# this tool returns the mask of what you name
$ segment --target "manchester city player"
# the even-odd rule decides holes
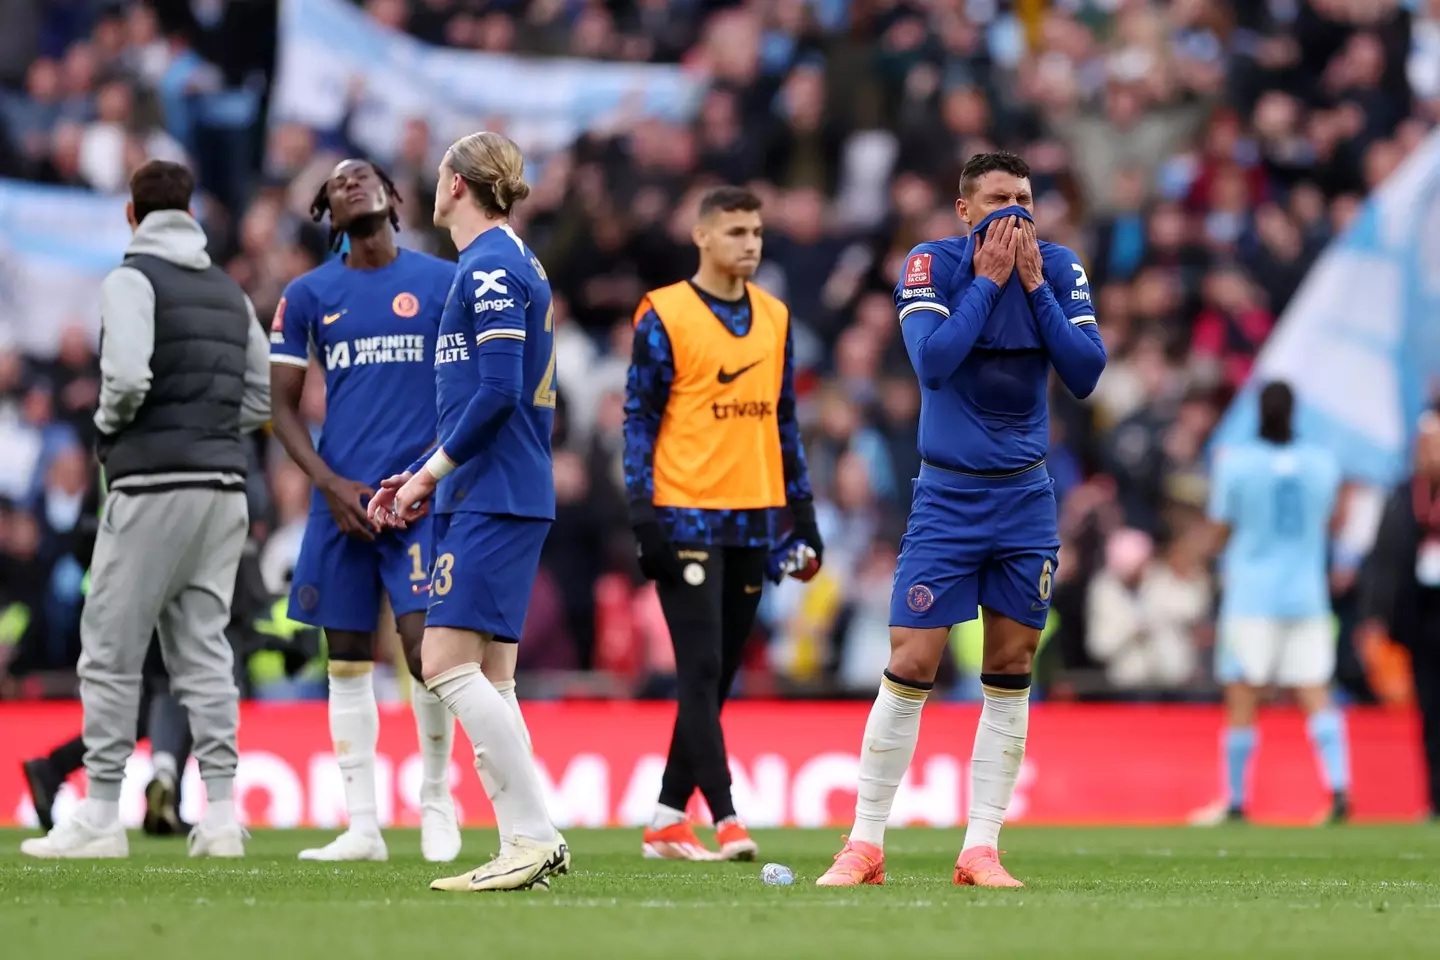
[[[1288,384],[1273,381],[1260,390],[1258,440],[1218,451],[1208,513],[1227,540],[1222,559],[1222,594],[1215,673],[1225,688],[1227,722],[1223,752],[1228,798],[1198,819],[1201,823],[1244,819],[1247,771],[1258,738],[1254,726],[1259,690],[1270,685],[1293,689],[1307,720],[1307,727],[1331,801],[1326,819],[1337,822],[1348,818],[1349,759],[1343,715],[1332,705],[1329,690],[1336,662],[1336,638],[1329,598],[1328,557],[1331,524],[1341,481],[1340,463],[1328,450],[1295,440],[1293,427],[1294,397]]]
[[[951,625],[974,619],[979,605],[984,618],[984,704],[972,753],[969,822],[954,874],[955,884],[1020,887],[999,862],[997,839],[1025,751],[1031,666],[1048,612],[1059,546],[1055,498],[1045,462],[1049,434],[1047,384],[1052,366],[1065,386],[1080,399],[1091,393],[1106,363],[1084,269],[1074,252],[1036,238],[1029,167],[1015,154],[993,153],[974,156],[963,168],[956,212],[971,227],[969,235],[919,245],[909,255],[895,293],[904,339],[923,391],[918,444],[923,461],[897,566],[891,606],[891,657],[863,735],[855,826],[832,867],[817,882],[824,887],[884,882],[883,833],[894,799],[917,743],[921,710],[934,681]]]
[[[455,891],[515,890],[548,885],[550,876],[568,871],[569,849],[550,819],[523,730],[494,681],[513,678],[515,655],[543,545],[555,515],[551,438],[556,402],[556,360],[550,285],[541,264],[508,224],[509,211],[529,194],[519,148],[504,136],[489,131],[468,135],[451,145],[439,167],[434,223],[448,229],[461,257],[443,314],[435,360],[440,446],[401,474],[385,480],[368,513],[377,526],[411,525],[434,509],[435,555],[422,653],[424,682],[458,718],[473,746],[476,769],[493,805],[502,839],[501,854],[474,871],[432,882],[432,889]]]
[[[435,442],[436,429],[432,364],[440,317],[455,265],[395,246],[398,196],[388,177],[370,162],[348,159],[337,166],[317,194],[311,211],[317,221],[329,215],[332,248],[348,235],[350,252],[292,281],[279,304],[272,328],[273,428],[286,449],[315,485],[311,510],[293,580],[289,617],[325,629],[329,660],[329,723],[344,786],[350,827],[328,846],[302,851],[301,859],[335,861],[387,859],[378,819],[375,765],[379,720],[371,673],[383,592],[388,595],[413,673],[418,680],[429,572],[431,532],[427,521],[402,531],[373,532],[366,521],[366,500],[373,492],[363,481],[396,472]],[[422,852],[428,861],[451,861],[458,855],[461,843],[448,782],[454,721],[437,698],[417,683],[412,697],[422,756]],[[317,449],[298,410],[311,357],[325,367],[326,418]]]

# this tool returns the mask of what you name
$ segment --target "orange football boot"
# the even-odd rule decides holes
[[[851,840],[844,836],[844,847],[835,857],[832,865],[816,882],[818,886],[883,885],[885,878],[883,849],[873,844]]]
[[[758,847],[744,826],[734,817],[723,819],[716,827],[716,840],[720,847],[719,859],[731,861],[754,861],[758,854]]]
[[[954,885],[965,885],[981,887],[1010,888],[1022,888],[1024,884],[1012,877],[1000,863],[998,851],[992,847],[974,847],[962,851],[956,863],[953,881]]]
[[[719,859],[719,855],[705,847],[696,835],[692,826],[688,820],[657,829],[649,826],[645,829],[642,842],[643,856],[647,859],[660,859],[706,861]]]

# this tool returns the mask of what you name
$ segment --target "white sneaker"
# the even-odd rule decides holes
[[[117,821],[105,828],[94,826],[77,814],[57,824],[46,836],[27,839],[20,846],[21,854],[43,859],[121,859],[129,857],[128,838],[124,827]]]
[[[235,821],[219,824],[206,824],[203,820],[190,831],[187,842],[189,857],[239,858],[244,856],[244,841],[248,836],[239,823]]]
[[[326,846],[304,850],[299,855],[299,859],[310,861],[388,861],[388,850],[382,835],[378,832],[372,833],[352,829],[347,830]]]
[[[437,879],[429,887],[433,890],[460,892],[509,891],[536,888],[549,890],[549,877],[569,872],[570,854],[563,837],[557,833],[555,841],[548,843],[538,843],[518,837],[510,848],[487,863],[469,872],[454,877]]]
[[[461,851],[462,841],[452,798],[447,791],[444,795],[431,798],[421,797],[421,842],[423,858],[429,862],[450,862],[456,859]]]

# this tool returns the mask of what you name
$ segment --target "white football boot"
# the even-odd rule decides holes
[[[21,854],[42,859],[121,859],[129,857],[128,839],[125,829],[118,821],[105,828],[95,827],[83,818],[83,808],[67,819],[57,824],[47,835],[24,840],[20,846]]]
[[[372,833],[348,829],[325,847],[308,849],[300,852],[299,859],[309,861],[388,861],[388,850],[382,835],[378,832]]]
[[[549,890],[549,877],[567,873],[570,867],[570,854],[564,838],[557,832],[556,839],[549,843],[539,843],[523,838],[516,838],[510,847],[479,868],[454,877],[437,879],[429,886],[433,890],[460,892],[508,891],[536,888]]]

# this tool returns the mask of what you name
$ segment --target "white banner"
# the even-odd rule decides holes
[[[540,164],[548,152],[565,148],[587,130],[628,125],[645,116],[684,121],[692,116],[703,93],[703,80],[672,65],[614,63],[572,59],[542,59],[434,47],[376,24],[358,7],[343,0],[281,0],[276,87],[270,107],[270,123],[299,122],[323,131],[337,130],[344,121],[353,85],[362,81],[364,90],[348,130],[353,140],[380,162],[392,160],[406,119],[421,117],[428,122],[437,152],[461,136],[479,129],[498,129],[516,141],[530,162]]]
[[[1260,386],[1275,378],[1289,382],[1299,398],[1299,435],[1334,449],[1351,479],[1388,485],[1404,475],[1418,416],[1440,388],[1440,135],[1437,131],[1369,199],[1350,227],[1329,246],[1305,279],[1258,358],[1251,380],[1223,419],[1214,441],[1221,446],[1254,436],[1257,426],[1256,395]]]
[[[119,264],[131,235],[124,213],[126,199],[85,190],[0,180],[0,343],[13,344],[25,352],[42,357],[53,356],[63,328],[78,325],[97,338],[99,329],[98,292],[105,274]]]

